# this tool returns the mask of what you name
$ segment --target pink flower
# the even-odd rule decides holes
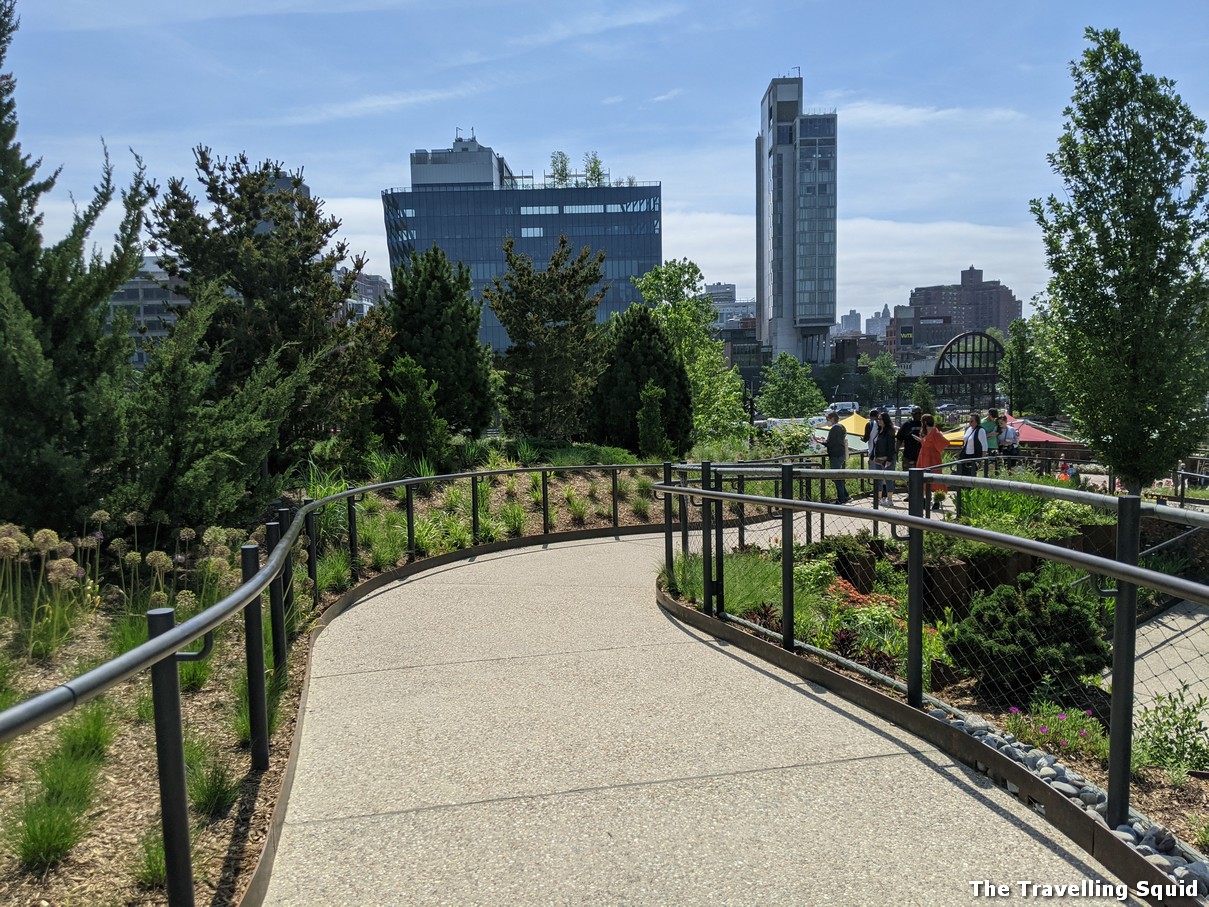
[[[1082,737],[1086,737],[1087,733],[1086,729],[1080,729],[1078,733]]]
[[[1089,717],[1091,717],[1093,713],[1092,714],[1092,710],[1088,709],[1089,710],[1085,710],[1085,715]]]
[[[1060,745],[1064,747],[1068,746],[1068,742],[1065,740],[1060,740]]]
[[[1061,721],[1066,719],[1066,717],[1067,717],[1065,713],[1060,713],[1057,715],[1057,719]]]
[[[1040,733],[1044,734],[1049,732],[1048,731],[1048,727],[1043,725],[1038,729]]]
[[[1011,714],[1015,715],[1016,714],[1020,714],[1020,709],[1015,706],[1011,706],[1009,710]]]

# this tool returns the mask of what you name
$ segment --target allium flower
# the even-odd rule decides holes
[[[33,546],[45,555],[52,550],[56,549],[60,543],[60,539],[55,531],[48,529],[41,529],[36,532],[33,537]]]
[[[124,518],[128,526],[137,527],[143,523],[144,515],[138,511],[133,511],[126,514]]]
[[[195,607],[197,602],[195,594],[189,590],[182,590],[176,594],[175,603],[177,608],[183,610],[191,610]]]
[[[58,555],[62,558],[70,558],[74,553],[75,547],[71,541],[61,541],[57,548]]]
[[[224,543],[226,539],[226,531],[220,527],[213,526],[206,529],[203,534],[203,543],[207,546],[216,546]]]
[[[148,566],[157,571],[165,571],[171,568],[172,564],[172,559],[167,553],[159,550],[154,550],[146,555],[146,562]]]
[[[46,579],[52,585],[62,588],[67,582],[76,580],[77,563],[69,558],[61,558],[51,561],[47,564]]]
[[[109,521],[111,517],[110,512],[100,509],[90,515],[89,521],[94,523],[103,524]]]
[[[117,556],[120,557],[125,553],[128,547],[128,543],[123,538],[119,537],[114,539],[109,546],[109,550]]]
[[[125,554],[123,560],[126,567],[134,569],[140,566],[142,562],[142,555],[136,551],[132,551]]]
[[[167,606],[168,602],[168,596],[166,592],[160,591],[155,591],[150,596],[150,604],[156,608],[162,608]]]
[[[188,543],[194,541],[196,538],[196,534],[195,530],[186,527],[181,529],[178,534],[180,541]]]
[[[151,513],[150,518],[151,522],[159,524],[165,524],[169,522],[169,518],[166,512],[162,510],[158,510]]]
[[[21,549],[19,544],[13,537],[3,536],[0,539],[0,559],[10,560],[19,557]]]
[[[99,540],[93,535],[88,535],[75,540],[78,547],[82,550],[92,550],[98,548]]]
[[[214,558],[225,560],[230,557],[231,553],[230,549],[224,545],[216,545],[212,552]]]

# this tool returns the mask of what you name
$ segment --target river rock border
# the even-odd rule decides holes
[[[931,717],[944,721],[1027,768],[1055,791],[1063,795],[1101,825],[1106,827],[1107,793],[1081,776],[1062,765],[1054,755],[1022,743],[1011,734],[1001,732],[984,719],[969,714],[959,718],[942,708],[933,708],[928,712]],[[1130,809],[1131,822],[1111,830],[1114,835],[1175,881],[1184,883],[1196,879],[1199,897],[1209,896],[1209,865],[1204,856],[1179,840],[1167,829]],[[981,773],[989,773],[989,765],[977,760],[974,768]],[[1006,786],[1011,794],[1020,794],[1019,786],[1008,779]]]

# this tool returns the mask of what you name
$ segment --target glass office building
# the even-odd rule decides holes
[[[802,113],[802,78],[773,78],[761,104],[761,130],[756,139],[757,210],[757,329],[760,340],[774,356],[787,351],[803,362],[826,363],[829,355],[828,333],[836,320],[836,258],[837,118],[835,112]]]
[[[482,291],[507,270],[502,249],[505,237],[513,237],[515,251],[529,256],[540,270],[547,264],[562,235],[567,235],[575,255],[583,245],[605,253],[603,268],[607,291],[598,313],[599,322],[642,298],[630,280],[662,263],[661,226],[661,184],[627,180],[614,184],[589,185],[583,175],[569,174],[556,184],[550,176],[535,182],[532,176],[514,175],[504,159],[472,138],[458,138],[451,149],[412,152],[410,188],[384,190],[382,194],[391,273],[414,251],[439,246],[451,260],[468,266],[475,295],[482,299]],[[499,353],[509,346],[508,336],[490,308],[484,305],[480,338]]]

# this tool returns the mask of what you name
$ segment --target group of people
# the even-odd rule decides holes
[[[888,411],[872,410],[861,441],[867,446],[870,469],[893,470],[901,456],[901,470],[938,467],[942,463],[944,451],[949,447],[949,440],[936,424],[934,416],[917,406],[912,409],[910,418],[896,428]],[[958,468],[962,474],[973,475],[977,468],[977,461],[986,456],[1010,457],[1009,466],[1013,464],[1018,453],[1019,436],[1008,420],[995,409],[989,409],[985,419],[971,413],[959,456],[960,463]],[[828,412],[825,418],[829,427],[826,443],[830,469],[843,469],[849,456],[847,432],[835,412]],[[893,496],[894,483],[890,480],[879,480],[874,482],[874,493],[882,507],[896,507]],[[846,503],[849,497],[845,480],[835,480],[837,503]],[[933,485],[934,491],[944,491],[944,487]]]

